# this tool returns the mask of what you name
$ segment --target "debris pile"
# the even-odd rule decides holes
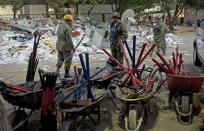
[[[33,42],[34,44],[34,38],[32,32],[36,29],[40,29],[41,33],[42,33],[38,48],[37,54],[40,60],[57,60],[56,44],[57,38],[56,34],[57,22],[51,22],[47,19],[39,20],[24,20],[26,19],[19,21],[18,20],[17,24],[10,24],[10,30],[4,31],[0,31],[0,64],[13,63],[27,63],[29,58],[30,52],[32,52]],[[74,23],[75,30],[80,31],[80,36],[72,39],[75,47],[83,36],[85,33],[86,35],[82,42],[76,50],[73,60],[78,58],[78,54],[82,52],[89,52],[90,56],[92,56],[98,60],[104,52],[99,49],[101,47],[109,47],[109,37],[108,39],[109,24],[94,26],[90,26],[90,23],[81,23],[84,21],[77,20],[77,23]],[[129,37],[127,41],[128,43],[132,43],[132,36],[135,35],[137,36],[137,47],[144,43],[152,44],[153,38],[153,32],[151,27],[140,26],[136,27],[132,26],[130,31],[128,32]],[[170,34],[166,34],[166,40],[169,48],[176,43],[175,35]]]
[[[25,27],[21,28],[20,26],[22,25],[22,21],[21,20],[21,24],[17,24],[20,29],[20,30],[15,29],[11,28],[11,30],[7,31],[0,31],[0,47],[1,45],[0,54],[0,64],[13,63],[27,63],[29,58],[29,56],[32,51],[34,41],[34,37],[33,36]],[[40,60],[56,60],[57,58],[56,49],[56,45],[57,37],[55,32],[56,28],[56,24],[41,26],[43,25],[39,23],[37,29],[40,29],[41,33],[42,33],[38,48],[38,50],[37,54]],[[76,55],[82,52],[88,52],[95,55],[99,53],[103,53],[97,47],[93,45],[93,42],[91,42],[91,38],[89,36],[85,36],[85,37],[82,42],[76,50]],[[80,32],[81,36],[72,39],[75,47],[82,38],[85,33],[83,29],[79,28],[75,29]],[[29,29],[31,29],[30,26]],[[34,32],[34,30],[31,31]],[[88,43],[90,44],[85,44]],[[76,58],[78,57],[77,55]]]
[[[131,36],[135,35],[137,36],[136,41],[137,41],[137,45],[140,45],[144,43],[150,44],[152,43],[154,38],[153,33],[153,29],[152,27],[140,26],[136,27],[132,26],[130,32],[128,33],[129,39],[130,40],[132,40],[133,37]],[[167,47],[172,47],[172,46],[177,44],[175,35],[174,35],[171,33],[167,33],[165,37],[166,43],[167,43]]]

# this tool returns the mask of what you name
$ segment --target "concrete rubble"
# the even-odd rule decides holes
[[[9,24],[11,28],[4,30],[0,31],[0,64],[13,63],[27,63],[30,53],[32,50],[34,39],[32,32],[39,28],[42,34],[38,48],[38,57],[42,60],[57,60],[57,54],[55,46],[57,39],[56,32],[57,22],[50,19],[28,20],[24,19],[16,22],[12,22]],[[108,34],[109,28],[109,24],[107,23],[95,26],[89,23],[85,22],[82,18],[78,18],[73,25],[75,30],[80,32],[80,36],[76,38],[73,38],[74,46],[76,46],[85,33],[85,37],[80,45],[76,50],[73,60],[78,58],[78,54],[82,52],[87,52],[95,58],[102,58],[101,55],[105,55],[99,48],[109,48],[109,39]],[[135,35],[137,36],[137,49],[141,43],[152,43],[153,39],[153,32],[151,27],[146,27],[142,26],[136,27],[137,26],[132,26],[129,32],[129,36],[128,40],[127,40],[131,48],[132,40],[132,36]],[[177,44],[176,41],[176,37],[172,34],[166,34],[166,40],[168,44],[168,47],[172,47],[172,46]]]

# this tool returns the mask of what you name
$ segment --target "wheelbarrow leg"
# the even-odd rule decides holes
[[[15,130],[22,126],[27,122],[34,110],[31,110],[27,117],[22,121],[16,125],[13,129],[14,130]]]
[[[88,115],[83,115],[83,116],[79,123],[80,124],[83,122],[86,117],[87,117],[91,120],[94,125],[98,125],[97,124],[90,114],[86,114]]]
[[[129,103],[127,101],[126,106],[126,112],[128,115],[129,111]]]
[[[119,112],[121,110],[117,105],[112,98],[108,95],[108,97],[106,98],[110,99],[113,104],[117,109]]]
[[[116,97],[112,89],[110,87],[110,91],[113,97],[115,98]]]
[[[98,119],[98,123],[100,123],[101,118],[100,111],[100,103],[97,108]]]
[[[98,125],[97,124],[90,114],[88,114],[88,116],[93,123],[94,125]]]
[[[190,96],[182,96],[180,97],[184,99],[181,99],[181,105],[178,104],[178,101],[175,101],[176,111],[179,122],[184,125],[188,125],[192,123],[192,118],[193,106],[190,102],[190,99],[185,99],[183,98],[187,98]],[[179,107],[181,106],[182,108],[180,109]]]
[[[168,100],[169,108],[173,108],[173,104],[172,101],[174,94],[173,92],[170,92],[168,98]]]

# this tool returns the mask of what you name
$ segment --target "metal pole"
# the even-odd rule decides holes
[[[135,67],[136,53],[136,36],[134,34],[133,39],[133,52],[132,59],[132,63],[133,69]]]

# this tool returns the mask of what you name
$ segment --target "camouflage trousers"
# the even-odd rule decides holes
[[[114,58],[116,58],[122,65],[123,63],[123,54],[121,50],[120,44],[117,42],[111,42],[110,46],[111,50],[111,52]]]
[[[59,51],[58,49],[58,57],[57,66],[56,64],[57,68],[61,68],[64,62],[64,68],[65,70],[69,70],[72,62],[73,52],[71,51]]]
[[[157,50],[160,51],[160,50],[164,53],[165,53],[166,47],[165,37],[159,37],[161,38],[156,38],[155,41],[157,45]]]

